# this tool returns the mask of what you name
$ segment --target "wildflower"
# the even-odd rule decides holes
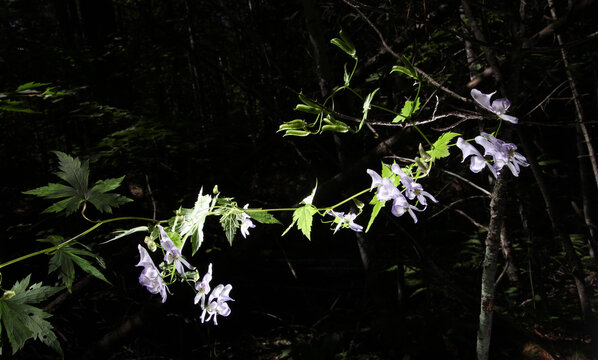
[[[235,301],[228,296],[233,286],[229,284],[225,286],[220,284],[215,287],[210,295],[208,300],[208,304],[203,307],[203,311],[200,319],[202,323],[209,321],[213,318],[215,325],[218,325],[217,320],[217,314],[225,317],[229,316],[231,312],[230,308],[226,302],[229,301]],[[206,320],[206,315],[208,316]]]
[[[246,238],[247,235],[249,235],[249,228],[255,228],[255,226],[251,220],[250,216],[245,213],[240,214],[242,217],[241,222],[242,220],[241,228],[240,230],[243,237]],[[248,209],[248,204],[244,205],[244,209]]]
[[[505,98],[496,99],[491,104],[491,97],[497,92],[495,91],[489,94],[485,94],[476,89],[472,89],[471,94],[472,98],[480,105],[486,109],[496,114],[500,118],[511,123],[516,124],[518,123],[518,118],[504,114],[510,106],[510,101]]]
[[[398,164],[394,163],[391,167],[391,171],[400,177],[402,183],[405,188],[405,192],[406,196],[410,201],[417,197],[418,200],[422,205],[427,206],[427,202],[426,197],[436,203],[438,202],[432,195],[425,191],[423,189],[422,185],[416,182],[404,172],[402,170]]]
[[[475,147],[461,138],[459,137],[456,144],[461,150],[463,154],[462,162],[464,162],[468,156],[472,156],[470,166],[470,170],[475,173],[479,173],[487,165],[496,179],[497,175],[497,172],[495,168],[489,164]]]
[[[166,251],[165,255],[164,260],[167,264],[172,264],[174,261],[175,269],[180,275],[184,275],[184,266],[191,270],[196,269],[191,265],[182,257],[181,250],[177,247],[164,230],[162,226],[158,225],[157,226],[160,232],[161,239],[160,241],[162,248]]]
[[[350,213],[345,216],[344,212],[336,212],[331,210],[327,213],[335,217],[338,219],[338,223],[334,231],[335,234],[341,226],[347,227],[356,232],[362,232],[364,228],[360,225],[353,223],[358,214]]]
[[[210,282],[212,278],[212,264],[210,263],[208,267],[208,270],[200,282],[196,282],[195,289],[198,291],[194,299],[194,305],[201,301],[201,308],[205,308],[205,300],[207,295],[211,290],[210,286]]]
[[[387,178],[383,178],[373,170],[367,169],[367,173],[372,177],[372,184],[371,189],[379,185],[376,196],[379,201],[383,202],[392,199],[400,194],[400,192],[392,182]]]
[[[493,166],[497,173],[500,173],[501,169],[506,165],[511,171],[514,176],[518,177],[520,170],[520,166],[528,167],[529,164],[524,156],[514,150],[517,150],[517,146],[511,143],[507,143],[489,134],[483,132],[475,138],[476,142],[484,147],[485,151],[484,156],[492,155],[494,163]]]
[[[418,220],[413,210],[418,211],[422,211],[425,209],[421,209],[421,210],[414,206],[409,204],[407,200],[403,194],[399,192],[399,196],[398,196],[393,199],[393,203],[391,211],[394,216],[398,217],[402,216],[406,211],[413,219],[416,224]]]
[[[148,253],[147,250],[140,245],[138,245],[138,248],[140,256],[140,262],[135,266],[143,266],[144,268],[139,278],[140,284],[147,288],[150,293],[155,294],[160,293],[162,298],[163,304],[166,300],[167,294],[168,289],[161,276],[160,277],[160,273]]]

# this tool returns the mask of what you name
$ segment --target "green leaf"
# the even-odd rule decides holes
[[[394,123],[401,122],[402,122],[411,117],[413,113],[415,113],[420,107],[420,100],[418,96],[415,101],[407,100],[404,105],[402,109],[400,114],[395,117],[392,122]]]
[[[3,327],[0,327],[0,331],[4,329],[11,344],[13,355],[24,346],[25,342],[29,339],[38,339],[48,346],[52,348],[62,356],[62,350],[56,336],[52,330],[53,328],[49,322],[45,320],[51,316],[40,309],[30,304],[44,300],[61,289],[56,287],[42,286],[41,283],[34,284],[27,289],[31,274],[24,279],[16,282],[11,290],[16,294],[13,297],[0,299],[0,317]]]
[[[426,152],[434,159],[443,158],[449,156],[449,144],[451,140],[455,137],[462,135],[454,132],[446,132],[439,137],[434,143],[432,149]]]
[[[100,212],[111,213],[113,208],[119,206],[132,200],[118,194],[108,193],[118,187],[125,177],[97,181],[93,188],[89,189],[88,186],[89,170],[88,161],[81,162],[78,158],[74,158],[57,150],[55,153],[59,160],[59,171],[55,174],[70,185],[51,183],[46,186],[30,190],[23,193],[50,199],[58,199],[65,198],[51,205],[43,212],[57,212],[66,211],[67,215],[77,211],[82,203],[88,202],[95,206]]]
[[[349,55],[354,58],[356,58],[356,51],[355,47],[342,30],[339,32],[340,38],[333,38],[330,42],[338,47],[343,51]]]
[[[310,241],[310,234],[313,221],[313,215],[317,212],[314,206],[310,204],[306,204],[306,205],[295,210],[293,214],[293,223],[297,223],[297,227]]]
[[[263,211],[258,211],[254,212],[250,210],[262,210],[258,208],[259,209],[247,209],[245,210],[250,217],[260,223],[267,224],[281,224],[273,215],[267,212]]]
[[[100,245],[103,245],[129,235],[139,232],[145,232],[149,231],[149,230],[148,226],[140,226],[126,230],[117,230],[113,232],[115,236],[108,240],[104,242],[100,243]]]
[[[206,218],[215,206],[217,197],[213,199],[209,194],[204,195],[202,194],[203,188],[199,192],[195,205],[193,209],[183,209],[182,214],[185,217],[180,226],[179,232],[182,239],[181,250],[184,245],[188,237],[191,236],[192,250],[192,256],[196,253],[200,247],[204,239],[203,228]]]
[[[302,104],[297,104],[294,110],[303,112],[308,113],[314,114],[318,114],[322,112],[322,109],[317,107],[313,107],[308,105]]]
[[[374,196],[370,202],[371,205],[374,205],[372,209],[372,212],[367,226],[365,232],[367,233],[369,230],[374,221],[378,215],[380,210],[384,207],[385,202],[379,202],[377,198],[374,194]]]
[[[44,86],[50,85],[50,83],[44,83],[28,82],[30,83],[23,84],[19,86],[16,90],[16,92],[22,92],[26,90],[32,89]]]
[[[224,214],[221,218],[220,221],[230,245],[232,246],[233,240],[238,228],[240,227],[240,222],[242,218],[241,214],[232,212]]]
[[[83,258],[83,256],[95,259],[103,268],[104,266],[103,260],[97,255],[90,251],[74,247],[76,245],[84,246],[77,242],[72,242],[59,248],[50,259],[49,264],[48,274],[58,271],[58,276],[63,282],[69,292],[71,292],[73,282],[75,278],[75,264],[85,272],[111,285],[112,285],[97,268],[92,265],[89,260]],[[55,235],[48,238],[37,240],[41,242],[49,242],[56,246],[64,243],[64,238]]]
[[[396,65],[392,67],[391,72],[391,73],[396,72],[403,74],[409,77],[418,81],[419,81],[419,77],[416,69],[415,68],[407,58],[403,56],[401,56],[401,62],[402,62],[404,66]]]

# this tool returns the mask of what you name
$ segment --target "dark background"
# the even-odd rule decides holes
[[[208,192],[217,184],[222,194],[257,208],[295,207],[319,183],[315,205],[329,206],[371,185],[366,171],[402,157],[414,158],[422,139],[411,126],[385,126],[393,117],[373,109],[368,120],[377,124],[356,134],[324,134],[302,138],[284,137],[277,130],[281,123],[308,115],[293,111],[299,92],[320,100],[342,82],[343,66],[352,60],[329,42],[342,28],[355,44],[360,61],[352,86],[364,96],[379,86],[376,101],[397,111],[415,92],[413,81],[389,72],[399,61],[384,47],[369,19],[393,51],[405,56],[437,82],[468,100],[473,75],[477,88],[487,93],[499,89],[513,104],[509,112],[521,120],[510,140],[520,146],[519,134],[525,133],[528,145],[518,150],[537,165],[558,211],[558,218],[583,262],[586,283],[595,306],[596,264],[592,249],[595,227],[596,186],[584,141],[580,140],[571,88],[555,33],[561,33],[589,135],[595,142],[598,95],[596,24],[589,15],[597,11],[593,0],[557,4],[558,20],[552,19],[547,2],[527,1],[522,19],[519,2],[469,2],[486,42],[476,40],[458,2],[426,1],[265,1],[5,0],[0,3],[0,89],[38,114],[0,110],[1,222],[0,263],[44,247],[34,240],[53,234],[73,236],[90,226],[77,216],[40,214],[50,203],[21,193],[57,180],[55,149],[90,161],[91,181],[126,175],[119,192],[135,200],[114,213],[168,219],[179,206],[192,207],[200,188]],[[201,324],[191,289],[179,284],[164,305],[138,284],[137,247],[144,235],[135,235],[98,247],[117,228],[134,227],[140,223],[105,226],[82,240],[107,261],[106,275],[114,287],[80,273],[72,294],[47,309],[67,358],[136,359],[240,358],[255,359],[473,359],[479,308],[480,279],[490,198],[443,169],[458,174],[491,191],[492,180],[487,173],[471,174],[454,147],[450,157],[438,161],[423,187],[441,201],[428,207],[415,225],[408,216],[395,218],[384,208],[367,235],[341,230],[333,236],[328,224],[315,223],[310,242],[295,229],[279,237],[291,220],[290,213],[276,214],[284,225],[257,225],[249,237],[229,245],[216,218],[206,221],[204,246],[190,261],[203,271],[213,262],[215,283],[233,283],[232,315],[214,324]],[[516,278],[505,275],[498,285],[491,353],[494,359],[591,358],[590,334],[584,328],[568,261],[554,231],[536,177],[525,167],[509,184],[506,225]],[[414,120],[424,121],[438,115],[453,114],[420,126],[428,137],[435,140],[447,127],[469,138],[496,128],[495,118],[425,81],[420,96],[428,101]],[[3,289],[32,272],[32,282],[56,283],[56,275],[47,275],[47,257],[41,256],[2,269]],[[48,83],[66,93],[55,97],[21,96],[9,92],[30,81]],[[363,102],[343,92],[335,101],[335,110],[360,119]],[[31,339],[14,358],[55,358],[53,351]],[[503,77],[483,75],[488,49],[496,54]],[[366,226],[370,211],[367,207],[356,223]],[[473,61],[467,61],[466,42],[473,50]],[[107,217],[90,209],[90,218]],[[4,334],[5,353],[11,352]],[[391,146],[378,146],[391,138]],[[372,195],[359,198],[367,204]]]

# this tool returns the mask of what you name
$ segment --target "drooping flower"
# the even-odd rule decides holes
[[[160,241],[162,248],[166,251],[165,255],[164,260],[167,264],[172,264],[174,261],[175,269],[180,275],[184,275],[185,272],[184,267],[186,267],[191,270],[196,269],[182,257],[181,251],[174,243],[170,238],[165,231],[162,226],[158,225],[157,226],[159,230],[161,239]]]
[[[255,228],[255,226],[251,220],[250,216],[243,212],[241,215],[242,217],[242,221],[240,229],[241,233],[245,239],[248,234],[249,236],[249,228]],[[244,205],[244,209],[248,209],[248,204]]]
[[[392,182],[387,178],[383,178],[373,170],[367,168],[367,172],[372,178],[372,182],[371,191],[374,187],[379,186],[377,190],[376,196],[378,200],[382,202],[393,199],[398,194],[400,194],[400,192]]]
[[[162,298],[162,304],[166,301],[168,289],[161,276],[159,271],[155,265],[146,249],[139,245],[138,244],[138,248],[140,256],[140,262],[135,266],[143,266],[144,268],[139,278],[140,284],[147,288],[148,291],[153,294],[160,294]]]
[[[335,233],[344,225],[352,230],[356,232],[362,232],[364,228],[360,225],[353,222],[357,216],[357,214],[351,213],[347,214],[346,216],[344,212],[336,212],[331,210],[327,213],[335,217],[339,220],[334,232]]]
[[[511,171],[514,176],[518,177],[520,170],[520,166],[528,167],[529,164],[524,156],[517,152],[517,146],[511,143],[507,143],[489,134],[483,132],[475,138],[476,142],[484,147],[485,151],[484,156],[493,156],[493,166],[497,173],[500,173],[501,169],[506,165]]]
[[[394,216],[398,217],[402,216],[407,211],[414,221],[416,224],[418,220],[414,212],[414,211],[422,211],[425,209],[419,209],[413,205],[409,204],[407,200],[403,194],[399,192],[399,196],[398,196],[393,199],[393,203],[391,211]]]
[[[427,206],[427,202],[426,197],[436,203],[439,202],[432,195],[425,191],[423,189],[422,185],[416,182],[404,172],[402,170],[398,164],[394,163],[391,167],[391,171],[400,177],[401,182],[405,188],[405,192],[406,196],[410,201],[417,197],[418,200],[422,205]]]
[[[459,137],[456,144],[461,150],[463,154],[462,163],[468,158],[466,157],[472,156],[470,166],[470,170],[475,173],[479,173],[484,167],[488,166],[496,179],[497,175],[497,172],[495,168],[487,162],[478,150],[472,145],[463,139],[464,138]]]
[[[480,91],[476,89],[472,89],[471,94],[472,98],[479,104],[486,109],[494,113],[502,119],[511,123],[516,124],[518,123],[518,118],[513,116],[507,115],[505,114],[510,106],[510,102],[508,99],[504,98],[497,99],[491,102],[491,97],[497,92],[495,91],[489,94],[485,94]]]
[[[203,277],[201,281],[196,282],[195,287],[197,293],[194,299],[194,304],[201,303],[201,308],[205,308],[205,300],[207,296],[211,289],[210,286],[210,282],[212,278],[212,264],[210,263],[208,267],[208,271],[206,273]]]
[[[233,286],[229,284],[225,286],[220,284],[214,288],[209,296],[208,303],[203,307],[203,311],[200,319],[202,323],[209,321],[213,318],[215,325],[218,325],[217,320],[217,314],[225,317],[230,316],[231,310],[226,301],[235,301],[228,296]],[[208,316],[206,320],[206,315]]]

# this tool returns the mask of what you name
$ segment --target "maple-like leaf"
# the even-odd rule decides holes
[[[24,194],[33,195],[49,199],[61,199],[43,211],[57,213],[65,210],[68,215],[78,210],[82,204],[89,202],[101,212],[107,213],[111,213],[113,209],[132,200],[121,195],[108,192],[117,188],[125,177],[113,178],[97,181],[92,188],[89,188],[88,180],[89,178],[89,165],[88,161],[82,161],[78,158],[74,158],[62,152],[54,151],[59,160],[59,167],[60,171],[56,172],[57,176],[69,184],[50,183],[46,186],[41,187],[24,192]]]
[[[42,286],[41,282],[29,286],[30,278],[29,274],[25,279],[16,282],[10,291],[0,298],[0,319],[3,326],[0,331],[4,329],[11,344],[13,355],[24,346],[25,342],[29,339],[38,339],[43,343],[52,348],[62,356],[62,350],[56,336],[53,331],[53,327],[47,320],[51,315],[32,305],[48,298],[63,288],[61,287]]]

